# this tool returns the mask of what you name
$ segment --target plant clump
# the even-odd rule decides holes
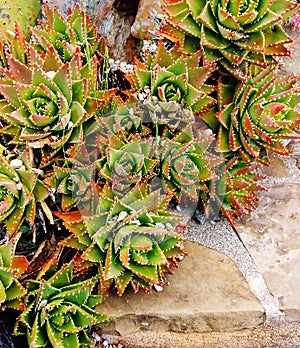
[[[234,87],[233,84],[223,83],[221,78],[218,84],[218,104],[212,108],[206,113],[199,115],[217,134],[217,147],[218,151],[228,154],[234,154],[239,153],[245,162],[250,162],[254,160],[268,162],[268,152],[271,151],[284,155],[289,154],[288,150],[284,144],[282,139],[295,138],[299,136],[297,129],[300,122],[300,114],[297,108],[300,101],[300,91],[297,84],[299,77],[294,75],[276,76],[274,72],[274,68],[270,68],[261,71],[253,77],[249,70],[246,80],[239,82]]]
[[[150,292],[154,284],[161,285],[166,274],[171,273],[171,267],[177,266],[177,259],[185,255],[181,238],[176,232],[176,227],[180,221],[180,215],[166,211],[168,201],[159,190],[150,191],[146,183],[134,186],[126,195],[114,193],[109,185],[105,186],[98,198],[97,204],[93,210],[86,215],[79,211],[60,213],[56,212],[55,215],[65,220],[65,227],[71,232],[71,236],[62,242],[63,246],[77,249],[76,260],[79,256],[83,260],[99,266],[102,276],[101,286],[104,293],[114,283],[121,296],[129,283],[136,290],[140,287]]]
[[[250,1],[244,0],[240,1],[230,0],[199,1],[195,0],[163,0],[163,9],[166,15],[163,26],[159,29],[159,33],[180,44],[183,50],[187,52],[194,52],[202,48],[206,61],[218,61],[234,75],[242,79],[248,62],[264,67],[276,63],[275,56],[289,56],[291,51],[288,45],[292,41],[282,28],[281,23],[298,11],[299,6],[295,0],[266,0]]]
[[[94,310],[95,306],[104,300],[101,295],[94,295],[92,292],[97,283],[97,278],[93,277],[83,281],[78,281],[74,278],[72,266],[66,264],[59,270],[54,272],[54,265],[43,274],[43,270],[37,279],[27,283],[27,293],[24,299],[25,308],[17,320],[15,328],[15,334],[18,335],[26,334],[29,345],[33,347],[72,347],[76,348],[90,346],[92,343],[85,330],[92,325],[107,321],[107,317]]]
[[[29,347],[81,347],[93,345],[88,336],[90,327],[105,323],[110,319],[97,311],[110,289],[115,289],[120,296],[129,288],[150,292],[157,286],[163,286],[167,278],[185,256],[182,217],[174,208],[182,204],[193,204],[206,219],[224,216],[233,226],[236,218],[254,209],[262,188],[261,166],[269,164],[269,151],[290,155],[284,139],[299,138],[300,121],[298,76],[277,75],[277,57],[289,54],[291,40],[281,26],[299,7],[294,0],[249,1],[213,0],[164,0],[165,15],[158,31],[160,35],[155,50],[145,51],[142,58],[136,59],[130,72],[122,73],[122,84],[109,68],[109,52],[92,21],[77,4],[65,18],[56,10],[44,3],[45,18],[29,28],[30,41],[18,18],[13,31],[3,29],[0,41],[0,220],[0,310],[12,309],[22,311],[16,320],[14,334],[26,336]]]

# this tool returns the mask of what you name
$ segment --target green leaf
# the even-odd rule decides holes
[[[151,250],[153,246],[153,242],[148,236],[144,235],[139,235],[135,234],[131,239],[130,246],[133,250],[145,251],[146,250]]]
[[[14,280],[10,287],[7,289],[6,294],[7,301],[13,300],[19,298],[21,298],[24,294],[25,296],[26,291],[19,281],[18,280]]]
[[[0,281],[0,307],[2,303],[5,302],[6,298],[6,288],[3,283],[1,278]]]
[[[167,260],[163,252],[160,247],[156,244],[154,244],[152,249],[151,250],[147,252],[147,257],[150,265],[163,265],[167,263]]]
[[[120,262],[118,260],[115,256],[113,252],[113,248],[112,243],[110,243],[108,248],[107,253],[104,270],[105,274],[105,278],[108,279],[114,278],[120,276],[122,273],[124,269]]]
[[[34,322],[31,328],[31,330],[27,329],[27,339],[30,346],[39,347],[44,347],[46,344],[47,340],[43,332],[43,329],[40,327],[38,317],[37,315],[34,320]]]
[[[132,278],[132,272],[128,271],[130,270],[125,270],[122,274],[115,278],[115,281],[119,296],[120,294],[121,296],[124,292],[127,286]]]
[[[242,29],[239,24],[235,18],[231,13],[226,11],[225,9],[220,6],[218,8],[218,18],[221,24],[226,28],[230,29],[234,31],[238,31],[238,32],[242,31]]]
[[[202,45],[212,49],[224,49],[229,46],[229,42],[223,38],[220,37],[215,35],[215,33],[209,29],[205,27],[203,27],[202,32],[201,41]]]
[[[216,33],[218,32],[218,31],[216,23],[214,16],[212,12],[212,9],[209,2],[207,0],[205,7],[203,8],[201,13],[198,18],[201,22],[211,30]]]
[[[60,271],[55,273],[48,281],[51,285],[52,287],[56,288],[60,288],[63,286],[65,286],[71,283],[72,275],[72,265],[70,264],[66,264]]]
[[[258,32],[262,31],[267,28],[279,21],[281,20],[281,17],[275,11],[275,13],[269,10],[266,14],[262,19],[251,24],[247,30],[245,27],[245,32],[248,33]]]
[[[157,283],[158,281],[158,275],[156,266],[139,265],[133,264],[135,263],[130,263],[129,269],[135,274],[139,277],[147,281],[154,282],[152,283]]]
[[[63,336],[62,341],[62,346],[65,348],[79,348],[81,346],[79,341],[78,334],[76,333],[71,333]]]
[[[4,98],[16,109],[20,108],[21,106],[18,95],[16,87],[13,83],[12,85],[1,83],[0,86],[0,91]]]
[[[63,336],[61,332],[52,327],[49,321],[46,321],[46,328],[47,336],[53,347],[60,348],[64,348],[62,341]],[[46,343],[45,341],[44,345]]]

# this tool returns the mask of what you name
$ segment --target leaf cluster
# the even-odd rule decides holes
[[[294,0],[251,1],[215,0],[164,0],[165,17],[159,29],[160,38],[154,53],[146,52],[144,58],[135,60],[133,71],[125,76],[129,89],[120,93],[117,88],[110,88],[109,80],[103,81],[102,72],[108,68],[108,51],[91,20],[77,4],[65,19],[56,9],[44,5],[45,19],[29,29],[32,38],[29,42],[16,22],[14,35],[4,31],[0,43],[0,153],[0,223],[6,232],[0,248],[0,304],[2,309],[9,307],[22,310],[15,327],[15,334],[26,334],[30,347],[83,347],[91,344],[87,334],[89,327],[109,320],[95,309],[113,286],[121,296],[130,285],[136,292],[140,287],[150,293],[155,285],[163,285],[167,276],[185,255],[184,240],[180,233],[182,216],[172,210],[172,206],[187,202],[198,204],[206,218],[222,213],[233,226],[236,218],[254,209],[258,199],[257,192],[262,190],[260,167],[269,163],[270,150],[286,156],[290,153],[282,140],[299,138],[300,125],[298,76],[278,76],[276,56],[288,55],[291,41],[280,24],[299,9]],[[32,254],[23,247],[34,245]],[[166,40],[173,41],[175,45],[166,45]]]

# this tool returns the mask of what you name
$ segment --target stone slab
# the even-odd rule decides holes
[[[193,333],[184,333],[144,331],[124,336],[105,336],[105,342],[107,345],[101,345],[101,347],[132,348],[276,348],[293,348],[300,347],[300,325],[297,323],[279,323],[271,326],[264,325],[254,329],[246,329],[237,331]]]
[[[125,335],[143,330],[181,332],[223,331],[236,329],[256,327],[264,322],[264,311],[260,303],[250,290],[244,278],[234,263],[225,255],[195,243],[187,242],[186,247],[189,254],[180,264],[178,270],[174,270],[174,274],[168,278],[169,284],[165,286],[163,291],[147,294],[141,291],[138,295],[128,291],[121,297],[115,294],[110,295],[106,301],[99,306],[98,310],[115,318],[103,332],[115,335]]]
[[[300,204],[300,189],[299,170],[295,164],[295,159],[291,158],[287,159],[273,154],[270,168],[265,169],[270,177],[265,183],[269,190],[261,194],[259,204],[257,208],[254,212],[237,222],[236,227],[240,237],[254,259],[264,278],[270,291],[275,297],[279,299],[281,309],[286,315],[286,320],[295,320],[300,321]]]

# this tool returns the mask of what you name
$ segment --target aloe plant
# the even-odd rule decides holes
[[[64,213],[57,212],[54,214],[65,221],[65,227],[71,232],[71,236],[62,242],[63,246],[78,250],[80,258],[79,268],[86,262],[99,265],[102,276],[102,291],[105,292],[114,282],[120,296],[124,292],[128,284],[132,285],[134,289],[142,288],[150,292],[154,284],[162,284],[165,274],[171,272],[171,266],[177,266],[179,258],[185,255],[182,243],[182,238],[176,234],[175,230],[180,221],[180,215],[166,211],[169,200],[157,190],[152,192],[146,182],[136,185],[125,195],[115,193],[108,184],[104,186],[98,198],[98,204],[95,211],[86,216],[79,211]]]
[[[37,202],[42,202],[48,195],[48,191],[39,178],[39,172],[32,168],[32,158],[30,150],[28,149],[18,158],[1,155],[0,160],[0,222],[5,224],[9,238],[18,232],[25,219],[31,226],[35,219]]]
[[[144,139],[141,138],[139,134],[133,135],[129,138],[125,132],[120,132],[116,135],[111,135],[106,144],[105,155],[96,163],[100,170],[99,175],[108,181],[112,183],[114,190],[120,191],[127,190],[135,184],[142,181],[146,178],[150,178],[156,175],[154,168],[158,164],[159,160],[154,157],[154,146],[155,138],[151,137]]]
[[[0,132],[11,136],[11,144],[40,148],[42,152],[41,167],[46,166],[61,149],[65,151],[77,142],[83,135],[83,124],[95,114],[104,101],[93,88],[91,81],[96,80],[97,72],[97,59],[93,59],[93,71],[84,69],[79,51],[76,52],[70,62],[64,63],[57,54],[53,46],[49,44],[47,53],[43,56],[39,55],[37,51],[28,45],[30,56],[28,64],[24,64],[12,56],[7,56],[8,68],[3,70],[3,77],[0,82],[0,91],[4,98],[0,102],[0,116],[7,124]]]
[[[212,104],[215,100],[208,94],[213,91],[213,87],[206,83],[211,74],[216,68],[214,64],[210,64],[206,66],[199,66],[201,55],[196,53],[188,57],[181,54],[177,45],[170,50],[167,50],[163,42],[160,41],[155,54],[146,53],[144,63],[136,60],[136,68],[128,77],[136,91],[135,94],[138,100],[142,98],[146,99],[151,97],[155,97],[162,103],[175,102],[185,108],[190,108],[193,112],[197,112]]]
[[[297,106],[300,101],[300,91],[297,85],[298,76],[276,76],[274,68],[269,68],[261,71],[253,78],[249,69],[246,79],[234,85],[225,83],[224,84],[220,78],[218,86],[218,104],[208,112],[201,115],[201,117],[217,134],[217,150],[225,154],[239,154],[247,162],[254,160],[268,163],[268,150],[273,151],[283,155],[288,155],[289,152],[282,140],[288,138],[299,138],[299,133],[298,129],[300,120],[300,114],[297,110]]]
[[[234,157],[228,160],[217,169],[217,174],[216,178],[208,182],[207,185],[209,189],[207,192],[201,192],[201,202],[206,216],[209,217],[215,215],[220,211],[234,227],[236,217],[240,217],[245,213],[253,210],[258,200],[257,192],[265,190],[265,188],[259,182],[265,177],[258,172],[261,165],[256,163],[250,164],[243,163],[238,157]]]
[[[28,262],[25,256],[19,255],[15,255],[15,249],[17,240],[17,239],[12,239],[7,243],[0,246],[0,308],[3,309],[7,307],[12,308],[19,310],[25,309],[22,298],[26,293],[26,291],[19,280],[19,277],[24,273],[28,266]]]
[[[259,0],[255,1],[215,0],[210,1],[184,0],[164,0],[162,7],[166,15],[164,22],[158,33],[174,41],[179,42],[183,50],[187,52],[194,52],[202,48],[206,61],[218,61],[233,74],[244,79],[246,61],[265,67],[276,62],[274,56],[290,55],[291,50],[288,46],[292,41],[282,28],[281,23],[298,11],[299,6],[295,0]]]
[[[61,59],[65,62],[70,60],[79,48],[82,54],[83,63],[86,64],[96,54],[100,57],[104,56],[105,48],[104,38],[97,35],[97,31],[96,27],[92,22],[90,18],[80,7],[77,3],[73,10],[69,9],[68,17],[64,19],[57,9],[53,8],[44,3],[45,20],[39,20],[39,28],[35,27],[31,27],[31,31],[32,35],[35,40],[35,47],[38,51],[47,52],[49,43],[54,47]]]
[[[80,202],[89,204],[92,200],[95,189],[95,183],[92,177],[94,170],[96,160],[98,160],[98,153],[97,148],[89,152],[85,144],[79,142],[72,148],[73,152],[69,151],[67,158],[56,158],[55,162],[52,166],[43,182],[55,196],[55,202],[60,203],[62,211],[68,211],[75,207]]]
[[[178,202],[182,201],[183,196],[187,196],[197,202],[199,198],[199,191],[207,191],[205,181],[213,178],[214,174],[213,168],[222,162],[222,158],[211,153],[209,149],[214,140],[213,134],[207,134],[207,131],[189,125],[174,134],[170,132],[166,132],[168,135],[163,138],[163,145],[161,149],[161,170],[160,175],[165,189],[169,194],[173,194]]]
[[[201,121],[196,120],[191,110],[185,109],[173,102],[163,102],[150,100],[142,104],[130,104],[125,107],[123,106],[115,112],[101,118],[101,134],[99,142],[101,157],[98,163],[100,176],[113,183],[114,189],[124,189],[129,188],[134,184],[147,178],[150,182],[159,180],[165,192],[180,202],[184,196],[188,196],[197,202],[199,190],[206,190],[204,182],[213,176],[213,168],[222,162],[221,157],[211,153],[214,136]]]
[[[31,280],[26,283],[27,294],[24,298],[25,309],[20,315],[16,323],[14,333],[18,335],[26,334],[28,343],[30,347],[80,347],[91,346],[92,343],[87,334],[86,330],[91,326],[108,320],[108,317],[94,310],[95,306],[102,302],[103,296],[92,293],[98,281],[98,277],[93,277],[89,279],[80,281],[75,279],[73,273],[72,265],[65,264],[62,268],[53,274],[48,270],[42,277],[38,276],[36,280]]]

